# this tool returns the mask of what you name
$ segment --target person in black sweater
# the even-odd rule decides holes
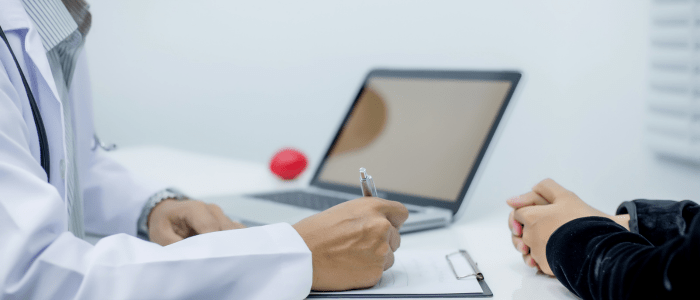
[[[693,201],[639,200],[623,202],[619,207],[615,216],[605,214],[587,204],[574,194],[550,179],[546,179],[536,185],[531,192],[507,200],[508,205],[514,208],[508,219],[514,246],[521,252],[526,263],[557,279],[573,293],[584,299],[664,299],[669,297],[700,299],[700,206]]]

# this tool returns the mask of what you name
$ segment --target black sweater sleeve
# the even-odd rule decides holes
[[[607,218],[595,217],[580,218],[567,223],[554,232],[547,243],[547,259],[552,270],[559,281],[575,294],[584,299],[658,299],[668,297],[686,297],[696,292],[695,287],[700,280],[700,216],[697,205],[690,201],[676,202],[637,200],[633,202],[636,212],[631,212],[625,203],[617,212],[635,214],[639,233],[630,232]]]

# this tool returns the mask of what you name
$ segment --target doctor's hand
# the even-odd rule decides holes
[[[404,205],[398,202],[371,197],[364,197],[342,203],[322,212],[307,218],[293,225],[312,252],[313,270],[313,279],[312,290],[321,291],[337,291],[372,287],[381,280],[382,273],[393,265],[394,259],[393,252],[400,246],[400,237],[398,230],[408,217],[408,212]]]
[[[629,230],[629,215],[622,215],[616,216],[608,215],[592,207],[579,198],[576,194],[564,188],[551,179],[545,179],[532,188],[532,192],[523,195],[515,199],[509,199],[508,204],[515,208],[513,215],[513,221],[510,225],[512,229],[514,246],[519,239],[523,242],[515,246],[523,255],[528,265],[539,268],[543,273],[554,276],[548,264],[546,256],[546,246],[551,235],[561,226],[572,220],[585,217],[594,216],[609,218]],[[526,259],[531,256],[531,260]]]
[[[233,222],[229,218],[225,216],[220,207],[214,204],[207,204],[203,202],[195,200],[190,200],[180,201],[172,199],[166,199],[157,204],[152,210],[148,218],[148,225],[150,240],[163,246],[168,245],[192,236],[204,233],[226,230],[245,228],[245,226],[237,222]]]

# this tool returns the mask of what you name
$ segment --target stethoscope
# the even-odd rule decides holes
[[[40,162],[47,175],[47,181],[50,181],[50,160],[49,147],[46,132],[41,115],[39,111],[35,100],[25,76],[7,39],[1,26],[0,27],[0,35],[10,51],[17,68],[19,72],[28,97],[38,135],[40,148]],[[98,146],[106,151],[110,151],[116,149],[116,144],[110,144],[106,145],[101,142],[96,134],[93,135],[93,142],[92,151],[97,150]]]
[[[116,149],[117,145],[112,143],[110,144],[106,144],[102,143],[96,133],[93,136],[93,145],[91,149],[94,151],[97,150],[98,147],[104,150],[105,151],[111,151]]]

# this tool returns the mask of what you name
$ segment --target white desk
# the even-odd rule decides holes
[[[506,223],[508,209],[504,205],[505,199],[494,199],[494,211],[489,213],[466,214],[464,218],[447,228],[402,235],[402,249],[421,249],[466,248],[477,262],[494,294],[494,299],[577,299],[555,279],[535,272],[524,264],[519,253],[514,250]],[[244,193],[267,190],[294,188],[304,186],[309,181],[313,171],[307,170],[300,179],[289,182],[283,182],[275,178],[265,165],[157,147],[138,147],[121,149],[109,154],[114,158],[139,175],[164,182],[183,191],[193,197],[199,197],[235,193]]]

